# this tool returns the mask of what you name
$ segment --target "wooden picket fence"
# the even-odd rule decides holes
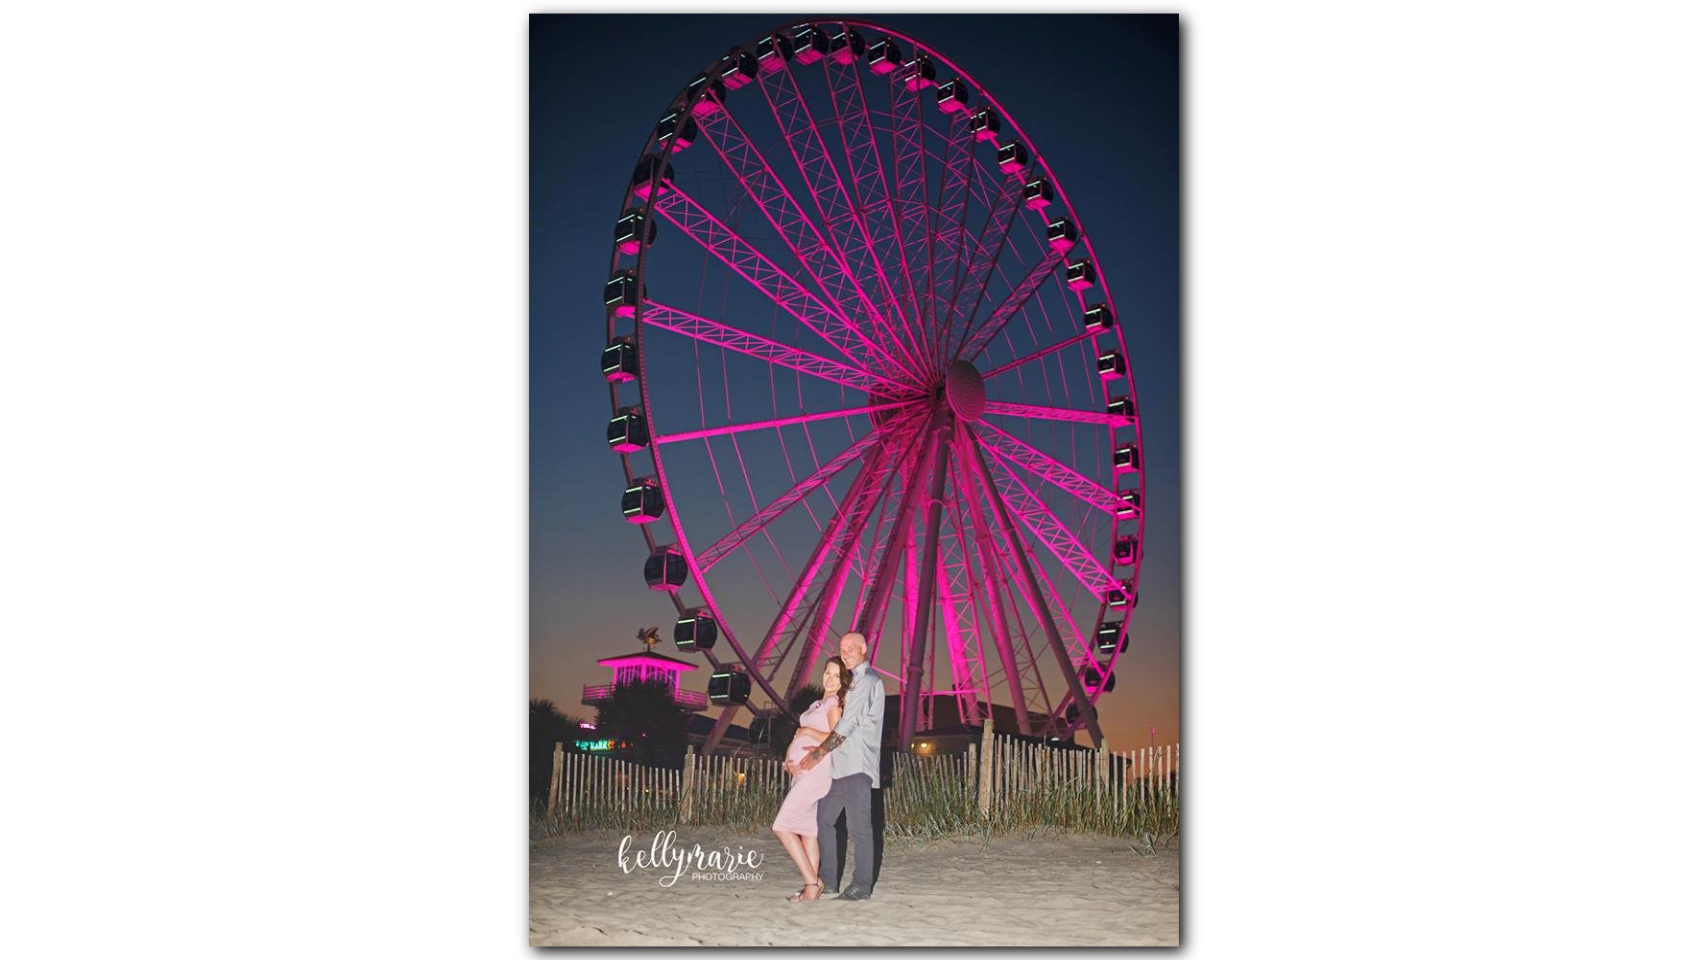
[[[546,810],[546,823],[549,831],[612,828],[652,830],[679,824],[769,824],[785,793],[789,779],[779,760],[753,757],[698,756],[689,751],[680,770],[650,766],[601,755],[565,751],[560,743],[555,750]]]
[[[996,834],[1044,827],[1123,836],[1172,837],[1178,833],[1180,808],[1178,790],[1179,744],[1125,751],[1064,750],[987,732],[980,752],[978,802],[979,814]]]
[[[885,834],[903,836],[938,836],[985,832],[978,809],[978,749],[975,744],[965,754],[940,756],[894,753],[891,781],[884,795]]]
[[[1179,745],[1124,751],[1065,749],[994,733],[988,720],[981,740],[959,756],[892,755],[892,777],[883,796],[885,832],[896,836],[991,835],[1048,828],[1134,837],[1171,837],[1179,832]],[[606,756],[566,751],[558,744],[544,817],[548,833],[603,828],[650,831],[677,825],[721,825],[753,830],[769,827],[791,779],[776,759],[756,757],[697,756],[690,747],[681,770],[646,766]]]

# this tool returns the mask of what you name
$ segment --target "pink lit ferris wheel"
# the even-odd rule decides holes
[[[1011,706],[1021,734],[1101,740],[1095,703],[1114,689],[1142,561],[1145,516],[1143,451],[1130,364],[1106,276],[1064,188],[1027,134],[982,85],[937,51],[892,29],[859,20],[792,24],[734,48],[691,79],[658,118],[623,194],[605,293],[608,339],[601,358],[613,408],[606,438],[624,466],[623,514],[646,538],[645,581],[676,605],[675,644],[713,664],[708,696],[721,710],[710,747],[742,709],[767,716],[817,677],[842,630],[860,629],[901,702],[898,744],[905,750],[917,731],[982,720]],[[613,543],[610,562],[626,564],[627,551]]]

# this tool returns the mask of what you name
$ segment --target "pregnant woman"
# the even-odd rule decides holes
[[[804,884],[802,890],[788,898],[791,902],[819,899],[824,887],[818,877],[819,860],[817,810],[818,803],[830,790],[829,764],[819,764],[796,775],[782,803],[772,828],[801,874]],[[827,663],[821,679],[825,695],[800,715],[800,726],[787,750],[787,760],[798,762],[811,749],[827,737],[841,717],[851,675],[839,657],[832,657]]]

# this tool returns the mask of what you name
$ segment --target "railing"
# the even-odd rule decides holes
[[[692,710],[702,710],[707,708],[708,704],[707,696],[704,692],[677,688],[674,692],[675,703]],[[583,705],[594,706],[609,698],[615,688],[615,684],[602,684],[598,685],[584,685],[581,702]]]

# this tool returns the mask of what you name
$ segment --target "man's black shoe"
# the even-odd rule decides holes
[[[870,899],[871,895],[870,891],[855,887],[850,887],[847,891],[835,898],[839,900],[861,900]]]

